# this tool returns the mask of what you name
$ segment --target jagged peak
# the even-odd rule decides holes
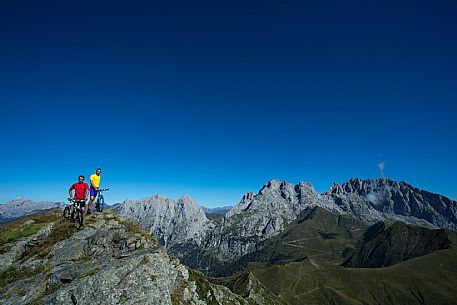
[[[265,184],[263,186],[260,190],[259,193],[262,193],[264,190],[269,189],[278,189],[281,185],[284,182],[280,180],[275,178],[270,180]]]
[[[198,207],[200,207],[195,200],[188,195],[189,194],[185,194],[176,200],[176,203],[182,203],[184,205],[190,206],[190,205]]]
[[[244,203],[252,201],[252,200],[255,196],[255,193],[251,192],[246,192],[248,193],[244,194],[241,200],[241,203]]]
[[[266,191],[271,190],[292,189],[299,190],[308,189],[312,191],[313,192],[315,192],[314,188],[311,182],[307,182],[301,181],[296,185],[293,184],[283,180],[277,179],[272,179],[269,181],[260,189],[259,194],[264,194]]]
[[[308,189],[312,191],[312,192],[316,192],[315,191],[313,184],[311,182],[299,181],[298,185],[297,185],[299,189]]]
[[[400,184],[396,181],[390,178],[372,178],[366,179],[356,178],[352,178],[340,185],[335,182],[329,189],[325,194],[335,194],[336,192],[341,193],[341,191],[350,193],[359,191],[363,189],[370,188],[374,186],[389,187],[398,187]]]
[[[326,195],[337,194],[343,194],[344,192],[342,185],[336,182],[333,182],[332,186],[325,192]]]
[[[132,202],[139,203],[145,203],[153,201],[160,201],[173,200],[161,194],[154,194],[150,196],[138,199],[139,200],[133,199],[125,199],[123,203],[129,202],[132,203]]]
[[[180,202],[187,203],[194,203],[198,205],[194,199],[189,196],[191,195],[185,194],[184,194],[176,200],[161,194],[155,194],[148,197],[145,197],[138,200],[134,200],[126,199],[124,202],[146,203],[151,202],[155,202],[159,201],[176,203]]]
[[[189,196],[190,195],[186,193],[184,194],[179,198],[178,197],[178,202],[179,200],[186,201],[191,201],[195,202],[195,200]]]

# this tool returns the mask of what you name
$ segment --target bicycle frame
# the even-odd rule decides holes
[[[70,203],[71,202],[68,207],[69,209],[69,217],[74,223],[74,221],[78,221],[81,225],[82,223],[82,209],[80,205],[82,202],[86,202],[84,200],[78,199],[69,199]]]
[[[103,192],[109,190],[109,188],[105,189],[99,189],[98,197],[96,202],[95,209],[99,212],[103,212],[104,208],[104,197]]]

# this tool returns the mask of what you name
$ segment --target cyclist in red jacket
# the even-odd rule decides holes
[[[75,194],[74,198],[80,200],[82,200],[80,204],[81,211],[82,213],[81,218],[83,224],[84,222],[85,204],[88,198],[89,188],[88,184],[84,182],[85,177],[81,174],[78,179],[78,182],[73,184],[70,188],[69,191],[70,199],[73,199],[73,190],[75,190]]]

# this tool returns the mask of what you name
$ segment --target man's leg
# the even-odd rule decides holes
[[[90,190],[90,199],[88,207],[88,209],[87,213],[90,214],[91,214],[92,206],[93,203],[97,194],[96,195],[96,191],[95,189],[91,187]]]
[[[81,207],[81,213],[82,211],[81,216],[81,225],[85,224],[84,223],[84,217],[85,211],[85,207]]]
[[[92,209],[92,205],[95,199],[95,198],[96,197],[91,195],[90,197],[90,201],[88,207],[88,214],[90,214]]]

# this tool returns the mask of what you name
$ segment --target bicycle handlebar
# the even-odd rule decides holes
[[[104,191],[109,191],[109,188],[105,188],[107,189],[100,189],[98,190],[103,192]]]
[[[82,199],[70,198],[68,198],[68,201],[73,202],[84,202],[87,200]]]

